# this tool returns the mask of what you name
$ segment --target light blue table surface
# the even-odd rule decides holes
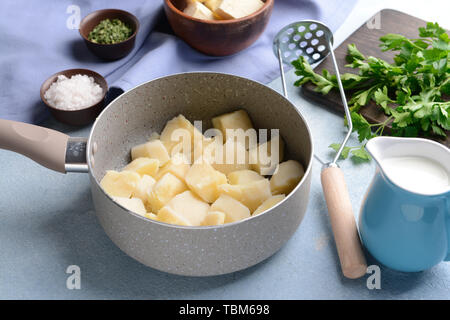
[[[147,267],[127,256],[110,241],[97,221],[93,207],[87,174],[59,174],[43,168],[22,156],[0,149],[0,299],[450,299],[450,263],[444,262],[429,270],[418,273],[400,273],[381,267],[381,289],[369,290],[366,285],[367,276],[357,280],[348,280],[341,275],[339,263],[320,183],[320,162],[314,160],[312,185],[308,209],[301,225],[289,242],[275,255],[263,262],[246,270],[222,276],[202,278],[176,276],[160,272]],[[303,99],[298,88],[289,85],[289,97],[306,118],[312,129],[316,153],[323,159],[330,160],[332,155],[327,147],[331,143],[341,140],[344,134],[342,117]],[[341,163],[347,181],[356,217],[366,189],[374,172],[374,163],[358,164],[348,160]],[[78,265],[81,270],[81,290],[70,290],[65,286],[68,275],[65,271],[69,265]],[[65,132],[73,136],[87,136],[90,128],[74,130],[50,120],[45,125]],[[287,83],[291,85],[296,77],[290,71],[287,75]],[[270,86],[280,91],[280,83],[277,79]],[[369,257],[368,264],[379,264]]]

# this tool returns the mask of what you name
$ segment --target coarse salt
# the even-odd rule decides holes
[[[69,78],[63,75],[59,75],[57,79],[49,88],[45,93],[44,96],[47,101],[52,107],[63,110],[77,110],[94,105],[102,99],[103,95],[103,90],[94,80],[94,78],[86,75],[76,74]]]

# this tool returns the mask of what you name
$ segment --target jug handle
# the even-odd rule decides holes
[[[0,148],[19,153],[27,157],[48,168],[59,172],[66,173],[66,150],[69,136],[63,133],[50,129],[25,123],[0,119]]]

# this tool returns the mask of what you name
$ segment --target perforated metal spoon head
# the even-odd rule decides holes
[[[333,34],[329,28],[321,22],[312,20],[302,20],[304,21],[295,22],[288,25],[281,29],[275,37],[273,43],[273,50],[276,57],[278,58],[284,94],[287,98],[287,93],[285,77],[284,73],[283,62],[290,65],[295,60],[302,56],[306,59],[309,64],[314,67],[326,58],[330,53],[332,58],[340,93],[346,116],[349,129],[333,161],[327,165],[331,166],[335,165],[341,154],[351,134],[353,127],[347,101],[340,77],[339,70],[333,50]]]
[[[281,29],[275,37],[273,43],[273,48],[274,54],[278,57],[278,50],[281,50],[281,58],[283,62],[289,65],[300,56],[304,56],[311,65],[319,63],[329,54],[333,44],[333,35],[331,31],[327,26],[320,22],[312,20],[305,20],[303,21],[295,22],[288,25]]]

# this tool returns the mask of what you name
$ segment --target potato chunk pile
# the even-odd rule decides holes
[[[207,137],[182,115],[178,115],[167,123],[161,134],[152,133],[148,141],[131,149],[131,162],[120,171],[108,170],[100,183],[102,188],[116,203],[133,212],[147,218],[167,223],[188,226],[209,226],[235,222],[264,212],[283,200],[295,187],[304,176],[304,167],[294,159],[283,162],[284,150],[284,143],[279,136],[272,136],[270,140],[258,143],[251,136],[252,130],[256,133],[250,118],[245,110],[238,110],[212,119],[214,133]],[[242,140],[239,135],[244,135]]]

